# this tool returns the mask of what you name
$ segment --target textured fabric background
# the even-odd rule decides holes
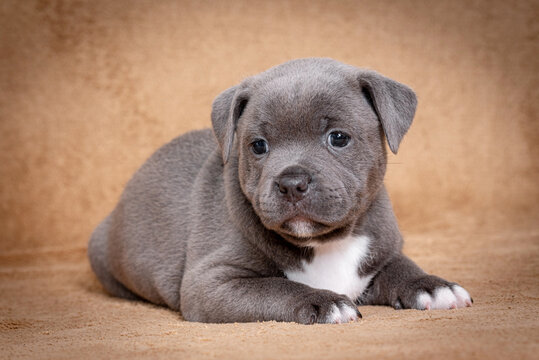
[[[539,215],[539,30],[537,1],[364,1],[3,1],[1,5],[0,45],[0,250],[42,247],[84,245],[92,229],[113,208],[127,180],[152,152],[174,137],[189,130],[208,127],[212,100],[222,91],[249,76],[292,58],[316,56],[331,57],[353,65],[371,68],[412,87],[419,97],[417,116],[396,157],[391,155],[387,183],[403,230],[413,232],[434,226],[453,226],[463,222],[511,225]]]

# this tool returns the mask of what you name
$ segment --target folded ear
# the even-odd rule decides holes
[[[359,75],[359,81],[363,91],[369,97],[381,123],[391,151],[396,154],[400,143],[403,137],[411,125],[415,112],[417,104],[417,100],[414,92],[408,87],[395,81],[385,77],[373,71],[368,71],[362,70]]]
[[[226,90],[219,95],[213,102],[211,115],[213,130],[222,152],[223,163],[227,163],[234,141],[234,135],[237,125],[237,123],[248,101],[249,97],[247,90],[239,88],[239,85]]]

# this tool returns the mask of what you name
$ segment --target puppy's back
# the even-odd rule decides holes
[[[190,229],[190,197],[199,172],[209,155],[218,149],[211,130],[202,130],[188,133],[173,140],[154,153],[135,174],[128,183],[116,208],[96,229],[91,237],[88,252],[92,267],[98,278],[107,291],[113,295],[131,299],[143,298],[157,304],[162,304],[179,310],[179,292]]]

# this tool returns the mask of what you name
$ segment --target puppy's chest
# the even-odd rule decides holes
[[[366,236],[350,236],[343,239],[315,247],[313,260],[309,262],[302,261],[302,270],[284,271],[288,279],[310,286],[314,288],[330,290],[339,294],[344,294],[354,300],[361,296],[361,295],[374,275],[359,276],[358,270],[368,257],[370,239]]]

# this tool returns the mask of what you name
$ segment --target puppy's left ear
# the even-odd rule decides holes
[[[246,89],[241,89],[240,86],[234,86],[221,93],[214,101],[212,107],[211,119],[214,133],[221,149],[223,161],[224,165],[227,162],[231,152],[234,140],[234,136],[238,121],[248,101],[249,97],[248,93]]]
[[[359,81],[362,89],[370,99],[380,121],[390,148],[393,153],[397,153],[401,140],[411,125],[415,112],[417,104],[417,99],[415,94],[409,87],[383,76],[373,71],[362,70],[359,74]]]

